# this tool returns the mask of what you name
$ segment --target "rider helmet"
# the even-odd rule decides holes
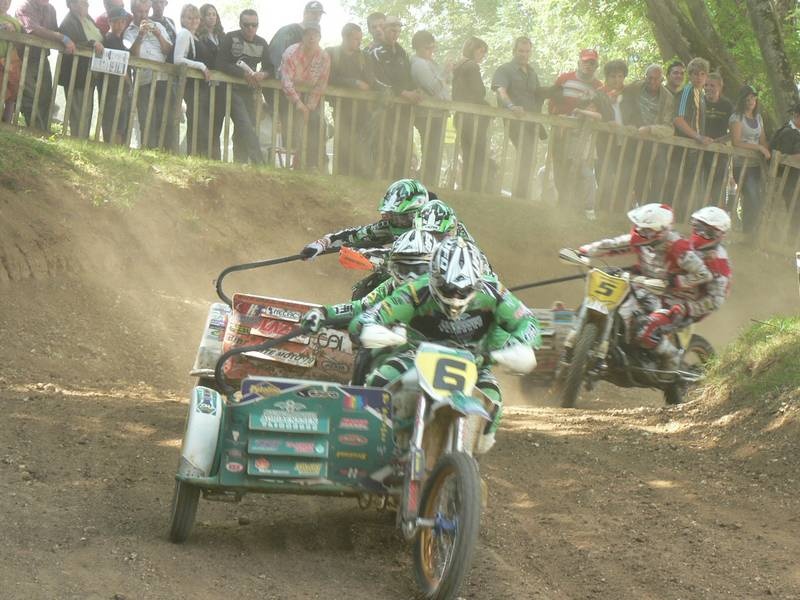
[[[401,235],[393,243],[388,259],[388,269],[395,282],[399,285],[415,279],[429,271],[430,260],[437,243],[436,239],[429,232],[412,229]]]
[[[695,249],[704,249],[718,244],[730,229],[731,225],[731,219],[728,213],[722,209],[714,206],[708,206],[700,209],[693,213],[691,217],[692,233],[691,240]]]
[[[633,224],[631,233],[633,245],[648,245],[660,242],[672,228],[674,217],[672,207],[666,204],[650,203],[632,209],[626,214]]]
[[[439,239],[455,234],[458,223],[454,210],[439,199],[428,201],[417,213],[414,224],[415,228],[429,232]]]
[[[429,287],[434,299],[449,319],[456,319],[465,311],[469,303],[477,292],[485,270],[483,254],[473,242],[457,237],[451,237],[441,242],[434,251],[431,261]]]
[[[378,210],[384,218],[388,220],[393,235],[398,236],[412,227],[414,217],[419,209],[428,201],[428,191],[422,183],[413,179],[401,179],[390,185],[379,205]]]

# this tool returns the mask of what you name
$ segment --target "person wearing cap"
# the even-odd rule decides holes
[[[59,83],[64,89],[65,96],[69,94],[73,60],[78,62],[73,81],[72,93],[68,99],[70,108],[68,117],[69,121],[70,135],[74,137],[85,137],[89,135],[94,103],[94,93],[98,83],[90,69],[91,59],[87,57],[64,56],[59,77]],[[77,48],[90,49],[99,57],[103,52],[102,35],[88,12],[89,4],[88,0],[68,0],[67,4],[69,11],[59,26],[59,32],[73,40]],[[79,129],[82,115],[84,130]],[[88,90],[86,89],[86,79],[90,78]]]
[[[580,51],[576,69],[559,75],[553,86],[549,104],[549,112],[554,115],[571,116],[579,105],[584,106],[597,97],[596,104],[603,104],[602,83],[595,75],[599,64],[599,55],[595,49],[588,48]],[[574,185],[573,179],[574,163],[568,151],[570,145],[570,130],[553,127],[550,149],[553,156],[553,165],[554,181],[560,200],[565,203],[570,200],[570,192]],[[586,171],[594,166],[580,162],[577,168]],[[593,218],[592,214],[587,211],[587,218]],[[609,106],[607,100],[604,106]],[[588,178],[588,171],[584,173]]]
[[[123,75],[124,79],[120,90],[119,76],[107,74],[103,76],[109,78],[102,121],[103,138],[106,143],[123,144],[126,139],[127,127],[131,104],[131,87],[132,81],[131,68]],[[106,22],[109,28],[103,39],[103,46],[108,49],[127,51],[123,40],[123,36],[132,16],[123,8],[118,6],[110,6],[105,14]],[[118,92],[122,95],[118,113],[116,130],[112,129],[117,108]]]
[[[729,120],[732,146],[739,148],[757,150],[767,162],[771,156],[767,141],[763,121],[760,114],[757,91],[745,84],[741,90],[734,111]],[[735,179],[741,188],[741,216],[743,232],[747,235],[754,234],[763,205],[760,192],[761,180],[761,164],[748,165],[748,159],[734,155],[733,166]]]
[[[247,85],[232,85],[231,104],[231,118],[234,123],[234,133],[232,137],[234,158],[236,162],[264,164],[264,159],[256,129],[256,90],[260,90],[262,82],[269,77],[272,71],[268,45],[265,39],[257,35],[259,23],[258,13],[252,9],[244,9],[239,16],[240,29],[225,34],[220,45],[216,60],[216,68],[231,76],[244,79]],[[222,88],[216,94],[217,101],[225,97]],[[266,90],[263,97],[267,97]]]
[[[401,20],[395,16],[388,16],[385,20],[383,30],[383,41],[368,56],[369,67],[374,77],[372,84],[376,91],[387,93],[415,104],[421,101],[422,95],[412,79],[410,59],[398,41],[402,26]],[[409,133],[412,128],[411,109],[409,103],[397,104],[393,103],[384,112],[385,123],[389,124],[385,138],[377,142],[391,145],[384,148],[383,155],[388,162],[394,157],[393,163],[387,165],[389,173],[382,173],[392,179],[399,179],[405,176],[405,163],[409,149]],[[397,138],[392,137],[395,130],[399,133]]]
[[[103,0],[105,12],[95,18],[95,22],[102,35],[105,36],[110,30],[110,13],[112,9],[121,9],[127,17],[126,18],[125,27],[129,26],[132,16],[124,10],[124,0]],[[116,14],[120,14],[117,11]]]
[[[312,0],[305,5],[302,21],[301,23],[293,23],[283,26],[277,30],[269,43],[269,55],[271,62],[276,68],[275,76],[280,79],[280,66],[284,52],[290,46],[301,42],[306,25],[316,24],[319,26],[322,16],[325,12],[322,3],[317,0]]]
[[[27,125],[45,131],[49,131],[48,115],[53,85],[49,62],[47,58],[49,50],[30,47],[28,56],[27,69],[25,75],[21,106],[16,107],[24,114]],[[27,0],[17,9],[16,17],[21,24],[23,32],[56,44],[63,44],[65,54],[72,55],[76,48],[75,43],[67,36],[58,31],[58,25],[55,8],[46,0]],[[36,110],[36,119],[33,118],[34,99],[37,85],[40,60],[44,60],[41,80],[38,84],[40,88]]]
[[[363,50],[365,56],[370,54],[376,47],[383,43],[383,28],[385,24],[386,14],[381,12],[372,12],[367,17],[367,29],[372,38],[371,42]]]
[[[515,39],[513,46],[513,60],[498,67],[494,74],[491,83],[491,89],[496,92],[499,106],[503,107],[520,116],[527,112],[540,113],[544,97],[542,93],[537,73],[529,64],[533,46],[530,38],[522,36]],[[514,120],[510,120],[509,136],[520,158],[516,162],[519,166],[516,178],[512,186],[513,195],[522,198],[528,198],[530,191],[530,183],[534,159],[533,155],[536,135],[542,135],[542,131],[536,123],[524,123]]]
[[[301,42],[289,46],[283,54],[280,71],[283,92],[293,108],[281,102],[281,107],[285,107],[281,117],[282,123],[288,123],[288,110],[294,110],[293,129],[284,133],[291,136],[291,144],[295,151],[294,167],[298,167],[298,162],[304,166],[312,168],[325,165],[319,165],[322,149],[320,135],[322,108],[321,99],[326,89],[330,72],[330,57],[319,45],[321,34],[319,24],[315,22],[307,22],[303,24],[304,29]],[[295,88],[299,84],[311,87],[311,91],[302,93]],[[301,150],[304,135],[307,141],[304,156]]]

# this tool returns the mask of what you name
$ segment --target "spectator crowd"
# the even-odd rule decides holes
[[[489,46],[476,36],[467,37],[457,61],[436,62],[436,37],[428,30],[417,30],[411,38],[411,54],[398,42],[403,25],[400,18],[372,12],[366,19],[368,41],[357,23],[344,25],[339,46],[320,48],[323,5],[317,0],[306,3],[300,22],[281,27],[269,42],[258,35],[259,15],[254,9],[242,10],[237,31],[224,32],[215,6],[184,4],[177,24],[163,14],[169,0],[104,0],[105,12],[92,19],[87,0],[66,0],[69,12],[59,25],[49,0],[25,0],[13,16],[8,14],[10,0],[0,0],[0,30],[26,33],[63,46],[63,59],[57,81],[53,83],[45,49],[31,47],[25,76],[20,73],[21,48],[0,39],[0,73],[7,71],[2,119],[9,122],[20,112],[28,125],[47,131],[54,84],[63,86],[67,98],[64,120],[73,136],[88,136],[94,104],[104,102],[101,127],[106,143],[127,143],[135,105],[140,146],[179,150],[177,95],[184,94],[187,153],[218,158],[228,90],[234,161],[262,164],[267,158],[257,127],[259,111],[277,115],[284,147],[308,149],[289,157],[295,166],[326,168],[329,125],[324,111],[328,84],[355,92],[339,99],[334,115],[337,140],[337,172],[371,177],[379,167],[385,177],[398,179],[408,175],[407,159],[416,128],[421,142],[418,176],[429,185],[438,185],[449,110],[416,105],[428,99],[491,107],[481,66]],[[721,205],[733,178],[740,188],[742,228],[753,232],[761,209],[762,165],[737,157],[732,159],[702,150],[714,141],[757,151],[768,161],[773,150],[800,157],[800,105],[794,106],[792,117],[768,143],[756,89],[744,85],[733,101],[726,99],[724,79],[702,58],[647,66],[641,79],[630,81],[628,63],[620,59],[606,61],[599,78],[600,55],[591,47],[578,52],[574,69],[559,75],[551,86],[543,85],[531,64],[533,42],[525,36],[513,41],[510,60],[494,70],[489,87],[499,107],[512,117],[545,112],[575,120],[613,123],[646,134],[645,142],[625,145],[623,136],[582,126],[546,128],[527,119],[508,119],[507,137],[517,152],[512,194],[530,196],[537,148],[545,144],[555,189],[562,200],[593,220],[598,194],[630,193],[637,202],[660,201],[665,184],[686,196],[697,169],[711,196],[702,200]],[[460,189],[477,192],[499,189],[490,135],[491,116],[460,112],[454,118],[460,156]],[[173,63],[203,74],[204,84],[190,78],[183,89],[160,71],[138,68],[135,86],[132,70],[112,80],[101,98],[104,76],[91,72],[89,58],[75,56],[75,48],[85,48],[100,56],[106,48],[129,51],[131,56],[158,63]],[[667,159],[665,146],[658,141],[673,135],[693,142],[681,161]],[[366,104],[357,97],[366,90],[404,99],[400,102]],[[231,85],[212,80],[212,69],[242,81]],[[280,95],[260,84],[271,77],[280,82]],[[787,193],[797,185],[797,168],[792,171]],[[22,86],[21,105],[15,104]]]

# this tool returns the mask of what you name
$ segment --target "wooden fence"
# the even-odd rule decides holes
[[[60,134],[113,143],[178,151],[176,139],[186,101],[186,153],[208,154],[227,162],[238,153],[233,124],[233,94],[253,99],[255,130],[260,135],[263,123],[272,125],[261,141],[265,163],[279,167],[315,168],[324,173],[387,180],[416,175],[433,189],[493,196],[553,199],[567,210],[583,211],[593,206],[599,212],[620,214],[640,202],[658,201],[672,204],[679,219],[685,222],[694,210],[711,202],[736,213],[749,179],[759,184],[748,211],[757,218],[751,237],[761,248],[800,246],[800,160],[775,153],[768,163],[759,153],[722,144],[701,146],[691,140],[673,136],[657,137],[611,123],[542,114],[517,115],[495,107],[427,100],[415,105],[385,94],[329,86],[319,107],[307,121],[283,96],[278,80],[264,81],[259,90],[246,87],[241,80],[213,70],[211,86],[197,70],[130,57],[130,77],[94,73],[76,90],[77,59],[72,62]],[[27,74],[35,68],[31,122],[56,128],[55,96],[64,57],[61,46],[28,35],[0,32],[0,39],[9,40],[6,65],[16,45],[21,59],[21,76],[16,102],[19,111]],[[34,59],[40,47],[58,51],[53,72],[53,94],[44,89],[49,61]],[[140,98],[140,85],[154,77],[166,79],[161,97],[152,84],[146,97]],[[6,97],[10,69],[5,69],[0,86],[0,98]],[[79,118],[70,119],[76,100],[81,102]],[[90,52],[81,48],[75,54],[89,60]],[[18,112],[13,123],[24,124]]]

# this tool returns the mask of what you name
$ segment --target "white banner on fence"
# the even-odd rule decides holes
[[[93,56],[91,66],[92,71],[107,73],[115,75],[124,75],[127,70],[130,53],[126,51],[111,49],[104,49],[102,57]]]

